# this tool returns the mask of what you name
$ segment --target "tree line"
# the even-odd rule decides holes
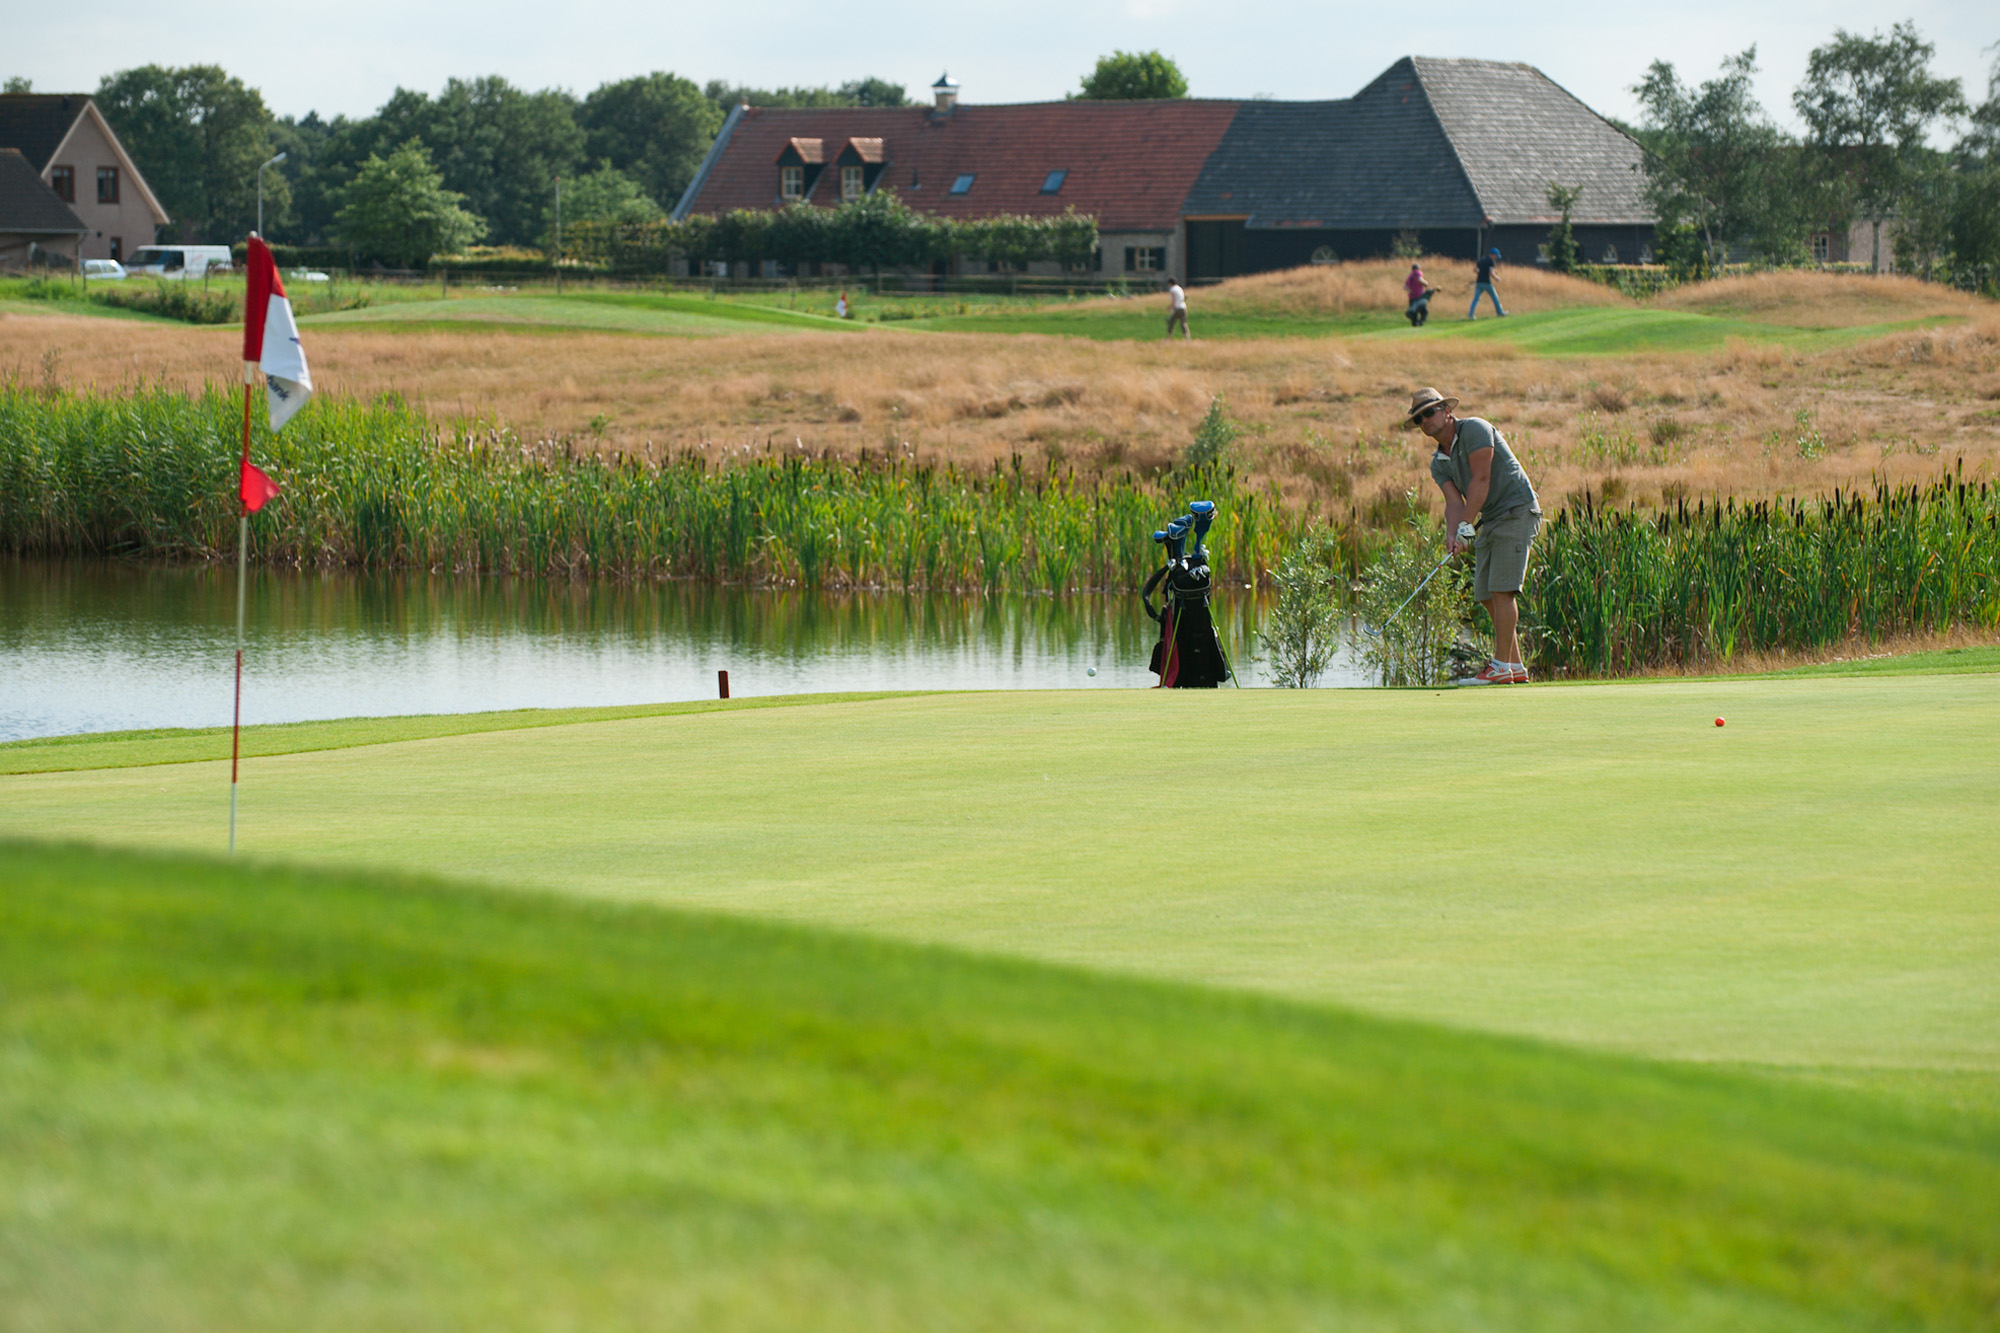
[[[1647,195],[1658,219],[1658,253],[1671,267],[1697,273],[1741,254],[1778,264],[1813,261],[1813,238],[1823,233],[1846,235],[1856,222],[1868,224],[1867,248],[1849,258],[1990,291],[2000,287],[2000,60],[1995,61],[1984,102],[1970,105],[1960,82],[1932,72],[1934,49],[1910,22],[1868,36],[1836,29],[1832,40],[1813,50],[1791,103],[1806,131],[1796,137],[1778,126],[1754,96],[1755,46],[1724,60],[1717,76],[1698,85],[1684,82],[1671,63],[1656,60],[1635,88],[1644,119],[1630,131],[1646,149]],[[1933,140],[1955,132],[1952,148],[1933,147]]]

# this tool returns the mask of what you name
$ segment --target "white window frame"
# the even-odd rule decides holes
[[[1140,246],[1135,249],[1135,270],[1141,272],[1155,272],[1160,271],[1158,247]]]
[[[861,199],[865,193],[864,176],[864,168],[858,165],[841,167],[841,197],[844,202]]]
[[[803,198],[803,180],[804,172],[802,166],[782,166],[781,171],[781,198],[790,201],[795,201]]]

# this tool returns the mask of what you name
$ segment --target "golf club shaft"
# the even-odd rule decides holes
[[[1378,635],[1410,605],[1440,570],[1451,560],[1452,556],[1448,553],[1419,583],[1410,596],[1375,629]]]

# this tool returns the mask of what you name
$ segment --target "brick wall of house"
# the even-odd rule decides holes
[[[66,143],[43,171],[43,179],[54,185],[58,168],[68,167],[73,171],[74,197],[69,206],[92,231],[83,241],[83,258],[127,258],[137,247],[153,243],[156,231],[155,215],[96,122],[87,115],[81,118]],[[116,202],[99,202],[99,171],[106,168],[116,173]]]

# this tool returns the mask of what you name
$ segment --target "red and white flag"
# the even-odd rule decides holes
[[[256,363],[266,377],[269,418],[272,431],[280,430],[312,395],[313,387],[294,316],[270,249],[262,239],[254,235],[248,241],[247,269],[248,285],[245,310],[243,360]]]

